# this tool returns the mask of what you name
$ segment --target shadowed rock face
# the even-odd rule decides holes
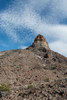
[[[39,34],[35,39],[33,45],[35,47],[43,47],[49,50],[50,49],[48,44],[45,38],[43,38],[45,37]]]

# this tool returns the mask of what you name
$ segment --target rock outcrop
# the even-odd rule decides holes
[[[50,49],[48,44],[46,40],[42,35],[38,35],[35,39],[33,44],[29,48],[22,50],[23,49],[14,50],[10,50],[2,52],[0,52],[0,100],[67,100],[67,58],[55,52]]]
[[[48,44],[45,38],[43,38],[45,37],[39,34],[35,39],[33,44],[32,45],[32,46],[40,48],[38,47],[44,47],[44,48],[49,50],[50,49]]]
[[[45,61],[48,60],[47,62],[49,62],[53,63],[53,61],[56,62],[60,63],[58,62],[62,63],[67,64],[67,59],[63,56],[58,53],[55,52],[51,50],[48,44],[48,42],[47,42],[45,37],[39,34],[34,40],[33,44],[29,47],[27,49],[33,52],[37,55],[41,57],[43,59],[45,59]]]

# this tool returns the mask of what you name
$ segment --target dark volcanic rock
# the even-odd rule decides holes
[[[0,91],[0,98],[2,98],[2,93]]]

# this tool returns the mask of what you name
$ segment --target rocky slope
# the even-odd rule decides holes
[[[33,44],[31,46],[24,50],[21,49],[17,50],[13,50],[0,52],[0,100],[67,100],[67,58],[51,50],[50,49],[48,44],[46,40],[42,35],[38,35],[35,39]]]

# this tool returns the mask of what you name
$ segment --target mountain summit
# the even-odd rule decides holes
[[[67,58],[63,56],[58,53],[53,51],[50,49],[48,44],[46,40],[42,35],[38,35],[34,40],[33,44],[29,47],[28,48],[23,50],[24,49],[12,50],[0,52],[0,100],[67,100]]]
[[[39,34],[35,39],[33,45],[33,46],[38,47],[43,47],[47,49],[50,49],[48,44],[45,38],[43,38],[45,37]]]

